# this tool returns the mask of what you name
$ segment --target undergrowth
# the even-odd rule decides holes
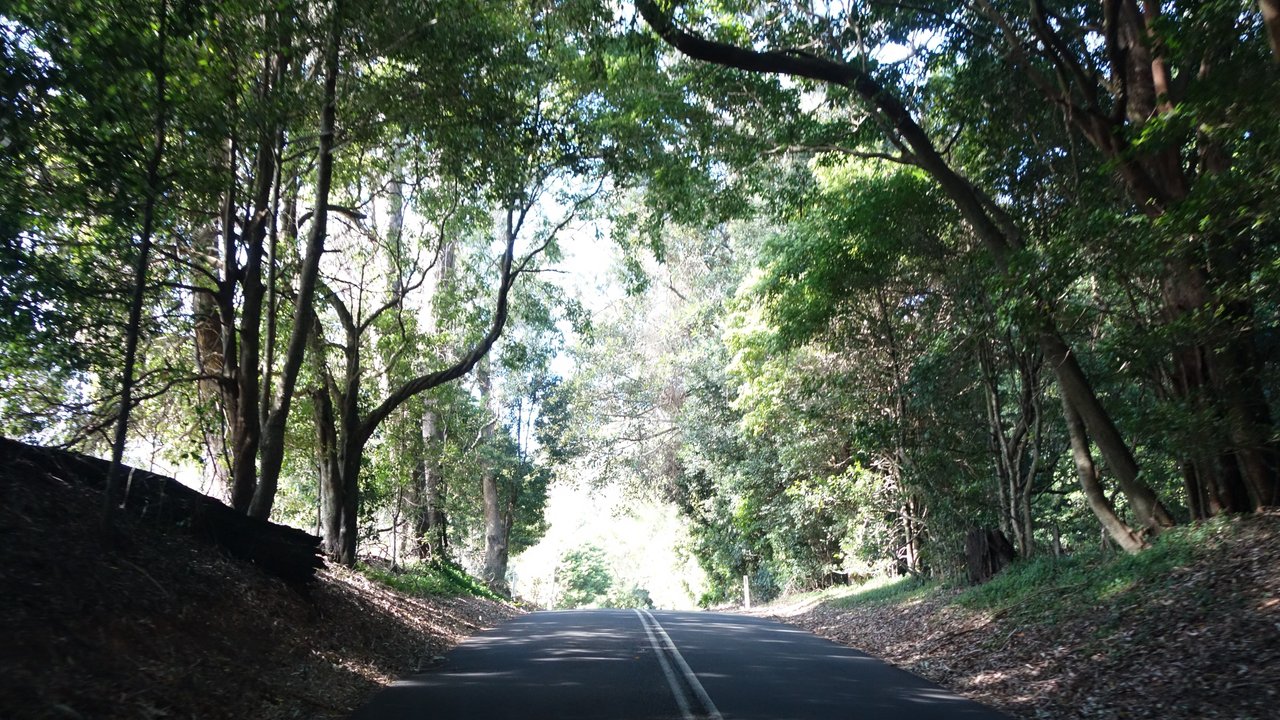
[[[1069,615],[1079,608],[1104,603],[1136,602],[1130,591],[1140,590],[1155,591],[1173,581],[1172,571],[1192,563],[1211,537],[1223,531],[1222,522],[1209,522],[1194,526],[1176,528],[1163,533],[1149,549],[1134,555],[1116,552],[1106,553],[1096,549],[1077,552],[1064,557],[1042,556],[1013,564],[985,584],[965,590],[957,596],[956,602],[965,607],[990,610],[1051,622]]]
[[[1051,622],[1068,616],[1080,608],[1105,603],[1133,603],[1141,600],[1132,590],[1155,591],[1176,580],[1172,573],[1178,568],[1191,564],[1215,536],[1228,531],[1222,521],[1213,521],[1197,525],[1176,528],[1163,533],[1150,549],[1135,555],[1091,549],[1061,557],[1041,556],[1014,563],[987,583],[960,591],[953,601],[961,606]],[[813,598],[831,607],[844,609],[873,604],[902,604],[953,588],[956,582],[912,576],[899,577],[876,577],[860,585],[832,588],[813,594]]]
[[[404,593],[416,596],[472,596],[505,602],[509,600],[493,592],[479,580],[471,576],[456,564],[443,562],[417,563],[416,564],[394,570],[362,563],[358,568],[366,577]]]

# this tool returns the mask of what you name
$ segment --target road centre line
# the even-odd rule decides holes
[[[679,707],[683,720],[695,720],[685,695],[666,656],[655,635],[642,614],[637,608],[635,611],[655,652],[661,668],[665,676],[671,691]]]
[[[709,720],[724,720],[722,716],[701,683],[691,669],[665,630],[649,611],[637,609],[636,613],[641,614],[642,623],[646,616],[652,623],[653,628],[664,641],[677,665],[682,672],[689,686],[702,704]]]

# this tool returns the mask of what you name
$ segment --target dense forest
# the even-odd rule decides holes
[[[376,551],[395,562],[463,562],[505,594],[509,558],[543,536],[548,487],[560,481],[607,485],[677,506],[709,584],[705,603],[737,598],[745,575],[762,597],[891,573],[948,576],[963,572],[966,534],[998,528],[1022,558],[1100,544],[1137,554],[1171,526],[1280,504],[1280,368],[1280,6],[1276,0],[782,3],[559,0],[532,2],[15,0],[0,11],[0,364],[0,435],[166,467],[245,514],[311,529],[339,564]],[[602,288],[568,280],[567,265],[592,261]]]

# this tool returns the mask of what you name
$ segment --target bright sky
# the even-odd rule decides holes
[[[515,593],[549,607],[555,599],[554,571],[559,559],[570,550],[593,543],[604,550],[609,558],[615,582],[625,588],[633,585],[648,590],[657,607],[669,609],[695,609],[697,597],[706,589],[704,577],[696,562],[679,548],[687,539],[687,528],[672,505],[626,499],[620,488],[612,486],[590,491],[585,483],[558,482],[551,489],[547,511],[550,530],[539,544],[511,560],[511,574]]]

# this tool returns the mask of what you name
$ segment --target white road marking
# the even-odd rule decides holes
[[[689,686],[702,704],[706,712],[706,716],[711,720],[723,720],[723,717],[700,682],[687,663],[667,633],[649,611],[636,609],[636,612],[642,616],[642,623],[646,616],[652,623],[654,628],[664,641],[677,665],[682,672]]]
[[[683,691],[668,660],[654,633],[639,610],[635,610],[654,650],[660,665],[679,708],[683,720],[695,720]]]

